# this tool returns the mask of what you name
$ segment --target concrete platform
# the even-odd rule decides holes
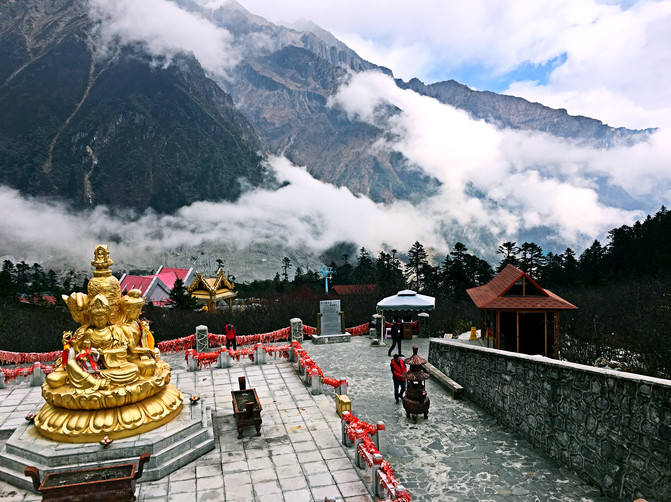
[[[171,422],[149,432],[128,438],[115,440],[107,449],[96,443],[61,443],[44,438],[37,431],[35,426],[26,422],[18,427],[7,441],[5,447],[0,453],[0,478],[15,486],[28,490],[33,490],[32,482],[24,473],[26,466],[38,467],[42,480],[48,473],[76,470],[128,463],[136,463],[143,453],[151,453],[150,461],[145,465],[142,479],[147,482],[161,479],[215,448],[212,428],[207,426],[207,418],[200,404],[192,405],[185,395],[185,404],[179,415]]]

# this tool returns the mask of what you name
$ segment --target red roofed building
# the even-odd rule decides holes
[[[123,295],[132,289],[139,289],[146,300],[157,305],[163,305],[169,296],[177,278],[182,279],[186,287],[193,279],[195,275],[193,268],[186,269],[182,268],[170,268],[161,266],[154,275],[147,276],[123,275],[120,280],[120,288]]]
[[[556,349],[559,337],[559,315],[561,311],[578,309],[575,306],[551,292],[541,287],[523,271],[509,264],[487,284],[466,290],[468,294],[481,312],[481,333],[487,333],[490,329],[494,339],[495,347],[527,354],[539,354],[556,358]]]
[[[333,286],[333,290],[340,296],[360,295],[374,293],[376,290],[376,284],[355,284],[353,285],[337,285]]]

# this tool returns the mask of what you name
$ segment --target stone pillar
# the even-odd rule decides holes
[[[254,356],[254,364],[257,365],[262,365],[266,363],[265,359],[266,353],[262,346],[260,344],[255,347]]]
[[[383,421],[379,421],[376,423],[377,431],[373,436],[373,441],[378,451],[382,454],[386,454],[386,427]]]
[[[355,461],[355,465],[360,468],[365,468],[365,463],[362,457],[359,452],[359,445],[363,442],[363,438],[366,433],[361,429],[356,429],[355,434],[354,449]]]
[[[379,453],[373,454],[373,461],[371,467],[371,484],[369,488],[370,493],[375,497],[381,496],[380,491],[380,484],[378,478],[378,471],[382,462],[383,462],[383,456]]]
[[[340,311],[339,313],[341,326],[341,333],[346,333],[346,327],[345,322],[344,311]]]
[[[199,354],[201,353],[208,352],[209,348],[208,333],[208,327],[204,325],[200,325],[196,327],[196,350]]]
[[[304,380],[305,384],[309,386],[311,383],[311,376],[310,371],[307,370],[307,368],[304,368]]]
[[[418,338],[430,338],[429,319],[429,313],[418,313]]]
[[[404,486],[399,484],[394,489],[394,496],[396,500],[400,496],[407,495],[407,491],[405,487]]]
[[[346,420],[350,415],[350,411],[343,411],[342,414],[341,424],[342,444],[347,447],[351,446],[352,444],[346,432],[347,426],[348,424]]]
[[[304,367],[301,363],[301,359],[302,351],[299,351],[297,354],[297,369],[298,375],[302,376],[305,372],[305,368]]]
[[[4,389],[6,385],[5,384],[5,373],[1,371],[0,372],[0,389]]]
[[[317,369],[313,369],[312,371],[311,380],[311,394],[313,395],[317,395],[322,393],[321,390],[321,378],[319,374]]]
[[[341,383],[339,387],[337,387],[336,392],[337,393],[341,395],[347,395],[347,387],[348,387],[346,383]]]
[[[188,349],[186,352],[187,367],[187,371],[191,372],[196,371],[197,371],[198,367],[198,363],[196,357],[197,352],[193,349]]]
[[[294,341],[298,341],[299,343],[303,343],[303,324],[301,318],[292,318],[290,321],[291,331],[290,342]]]
[[[31,386],[36,387],[41,386],[44,381],[44,374],[42,370],[40,362],[34,362],[32,367],[33,369],[31,381]]]
[[[225,350],[224,350],[219,353],[218,360],[218,367],[221,368],[227,368],[231,367],[231,358],[229,353]]]
[[[372,317],[375,323],[375,328],[371,328],[369,331],[369,338],[372,339],[376,339],[380,333],[383,333],[382,324],[382,316],[378,314],[374,314]]]

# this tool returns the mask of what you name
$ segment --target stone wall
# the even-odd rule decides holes
[[[642,497],[650,501],[671,501],[671,381],[554,360],[540,356],[531,356],[485,348],[451,340],[431,340],[428,361],[463,387],[465,396],[503,423],[523,435],[531,444],[601,488],[605,494],[616,499],[629,501]]]

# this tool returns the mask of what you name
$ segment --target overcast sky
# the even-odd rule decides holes
[[[482,0],[456,1],[437,0],[405,1],[373,0],[239,0],[247,9],[277,23],[290,24],[302,18],[311,20],[331,32],[368,60],[390,68],[396,76],[407,80],[415,76],[426,83],[454,79],[473,88],[516,95],[557,108],[566,108],[571,114],[595,117],[614,127],[643,128],[669,125],[671,116],[671,1],[517,0]]]

